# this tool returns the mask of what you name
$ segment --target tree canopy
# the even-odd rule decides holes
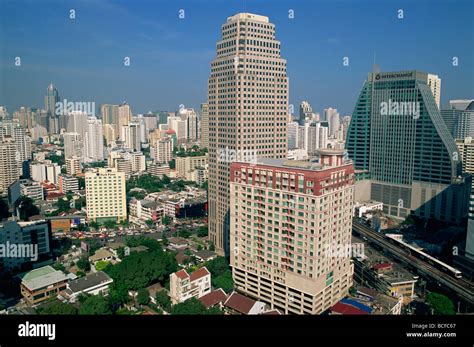
[[[86,298],[84,302],[81,305],[79,309],[79,314],[84,315],[107,315],[112,314],[112,311],[108,299],[100,295],[94,295]]]
[[[199,300],[195,298],[191,298],[182,303],[174,305],[171,309],[171,315],[208,315],[223,314],[219,308],[215,307],[208,310]]]
[[[26,220],[30,217],[36,215],[38,215],[40,211],[39,210],[32,199],[28,197],[24,196],[22,196],[17,200],[15,204],[15,208],[18,208],[21,220]]]
[[[163,282],[167,279],[169,275],[177,270],[177,263],[173,254],[169,252],[165,252],[160,248],[155,250],[150,250],[147,252],[135,252],[126,257],[119,263],[107,266],[104,271],[112,277],[114,281],[114,287],[118,290],[137,290],[148,286],[157,282]]]
[[[42,315],[76,315],[78,312],[76,308],[72,305],[61,302],[62,301],[55,300],[54,302],[48,303],[43,306],[37,308],[36,313]]]
[[[455,314],[455,310],[453,302],[445,295],[438,293],[432,292],[427,295],[426,302],[432,309],[435,315],[451,315]]]

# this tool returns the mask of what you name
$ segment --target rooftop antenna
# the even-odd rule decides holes
[[[375,73],[379,73],[380,71],[380,67],[377,63],[376,65],[376,54],[374,51],[373,60],[373,72]]]

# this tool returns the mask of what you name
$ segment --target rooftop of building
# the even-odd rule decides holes
[[[90,256],[89,259],[92,262],[99,261],[103,259],[113,257],[114,255],[113,253],[108,250],[104,248],[101,248],[96,251],[94,255]]]
[[[184,280],[188,279],[192,282],[211,274],[210,273],[205,266],[189,274],[186,270],[183,269],[178,271],[174,273],[176,276],[182,280]]]
[[[269,17],[251,13],[238,13],[234,15],[227,18],[227,22],[235,21],[244,19],[248,19],[265,23],[269,23]]]
[[[32,270],[26,273],[18,275],[21,279],[23,284],[31,290],[35,290],[41,288],[63,281],[67,281],[67,276],[63,272],[56,270],[50,266],[45,266],[40,268]]]
[[[220,287],[219,289],[212,291],[209,293],[199,298],[199,301],[207,308],[209,308],[216,305],[220,303],[224,303],[227,299],[227,295]]]
[[[393,262],[383,254],[372,247],[362,239],[354,236],[352,236],[352,244],[364,244],[364,255],[363,259],[357,259],[360,261],[366,266],[374,271],[379,272],[379,277],[382,278],[391,284],[406,282],[416,282],[418,277],[404,268],[399,264]]]
[[[224,305],[225,306],[233,310],[242,314],[248,314],[250,311],[254,306],[256,302],[256,301],[252,299],[234,291],[230,295],[225,302]]]
[[[284,168],[293,168],[313,171],[322,170],[331,166],[325,165],[317,161],[293,160],[284,159],[266,158],[257,158],[255,162],[250,164],[270,166]],[[319,155],[328,156],[336,155],[339,156],[345,156],[345,150],[339,149],[325,149],[318,151]],[[351,162],[347,160],[344,160],[344,164]]]
[[[74,293],[78,293],[90,288],[97,286],[104,283],[109,283],[113,281],[106,273],[102,271],[97,271],[99,272],[91,273],[83,277],[77,279],[69,283],[69,289]]]

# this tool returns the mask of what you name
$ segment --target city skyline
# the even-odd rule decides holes
[[[215,43],[219,36],[220,20],[243,10],[267,16],[279,27],[282,54],[289,61],[288,72],[290,83],[289,103],[296,111],[301,101],[308,99],[317,113],[328,107],[336,107],[342,115],[351,114],[363,80],[375,60],[384,71],[417,70],[438,75],[443,82],[441,105],[445,105],[451,99],[469,98],[474,74],[472,46],[454,43],[472,41],[472,20],[465,17],[469,11],[461,11],[462,6],[451,6],[449,1],[425,2],[413,4],[406,2],[376,5],[364,2],[358,6],[343,0],[337,10],[324,1],[315,6],[306,1],[294,1],[291,6],[281,1],[269,6],[267,1],[235,1],[225,6],[213,1],[192,3],[186,1],[175,5],[159,2],[140,1],[132,8],[118,2],[103,2],[94,5],[86,1],[73,1],[62,3],[51,1],[55,6],[44,7],[31,3],[22,12],[14,11],[13,1],[0,4],[3,13],[9,13],[0,25],[4,33],[5,48],[0,53],[0,104],[6,105],[10,115],[21,106],[43,108],[45,89],[51,82],[57,87],[61,97],[74,101],[94,101],[97,108],[101,104],[118,104],[127,100],[135,114],[159,110],[176,110],[181,104],[198,109],[200,104],[206,100],[207,78],[206,73],[215,54]],[[370,18],[373,27],[384,25],[381,33],[356,24]],[[40,16],[46,25],[39,28],[28,23],[33,21],[34,16]],[[122,29],[116,22],[137,24]],[[15,57],[21,57],[21,66],[15,66]],[[130,57],[130,66],[124,66],[124,57]],[[442,32],[435,23],[440,21],[444,23]],[[338,19],[334,26],[329,20],[336,15]],[[349,66],[343,66],[344,57],[349,58]],[[453,66],[453,57],[458,57],[458,66]],[[75,11],[73,20],[69,18],[71,8]],[[153,15],[159,6],[159,17]],[[398,19],[400,8],[404,19]],[[51,40],[53,30],[56,40]]]
[[[354,334],[369,341],[395,337],[393,321],[384,322],[390,334],[375,325],[389,316],[412,316],[413,323],[402,318],[401,337],[454,338],[463,326],[456,320],[474,313],[474,58],[472,4],[445,0],[391,1],[230,0],[229,4],[215,0],[184,0],[180,2],[115,0],[23,0],[24,11],[8,0],[0,1],[0,17],[9,17],[0,24],[0,305],[0,316],[83,316],[85,324],[63,319],[31,324],[33,329],[49,329],[48,339],[66,342],[79,326],[101,326],[99,334],[149,336],[160,323],[178,315],[221,315],[231,334],[241,330],[234,321],[226,322],[227,316],[268,315],[320,315],[321,323],[339,316],[370,316],[374,322],[337,324],[327,329],[317,321],[306,328],[300,323],[297,335],[322,334],[340,342],[342,335]],[[264,319],[246,331],[276,335],[292,326],[266,328]],[[225,333],[215,323],[205,324],[208,337]],[[103,316],[103,323],[117,322],[116,329],[93,323],[93,316]],[[430,316],[443,315],[449,320],[434,324],[424,324]],[[28,327],[18,324],[18,337],[33,336]],[[178,326],[196,336],[193,322]],[[140,323],[140,316],[151,316],[152,328]],[[119,316],[126,315],[130,325],[121,329]]]

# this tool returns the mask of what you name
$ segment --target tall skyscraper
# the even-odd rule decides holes
[[[40,182],[47,181],[54,184],[58,184],[59,175],[61,172],[61,167],[56,163],[51,162],[49,159],[45,161],[40,163],[34,162],[30,164],[30,168],[31,178],[35,181]]]
[[[124,139],[120,137],[122,135],[121,131],[122,127],[127,125],[131,122],[132,118],[132,112],[130,106],[126,103],[122,103],[118,108],[117,133],[117,134],[123,142]]]
[[[10,120],[6,120],[0,123],[0,142],[6,137],[11,137],[15,144],[17,149],[16,157],[20,168],[19,174],[22,175],[22,164],[26,161],[32,158],[31,147],[31,138],[27,134],[25,128],[20,125],[14,121]]]
[[[330,137],[334,137],[339,129],[340,125],[340,116],[336,109],[330,108],[324,110],[325,118],[326,122],[328,122],[329,126],[328,132]]]
[[[293,149],[298,148],[298,126],[299,128],[298,122],[293,122],[287,123],[288,141],[288,149]]]
[[[82,136],[76,132],[70,132],[72,133],[67,132],[69,133],[63,133],[64,149],[65,159],[71,158],[73,157],[77,157],[81,158],[83,154],[83,149],[84,145]]]
[[[356,200],[373,200],[383,202],[385,213],[395,217],[404,218],[412,211],[421,218],[432,218],[458,224],[467,214],[467,203],[470,183],[468,177],[462,177],[458,150],[442,118],[428,83],[428,74],[416,71],[400,71],[402,72],[369,73],[368,79],[364,84],[353,113],[347,137],[347,147],[350,158],[354,160],[354,164],[360,179],[356,185]]]
[[[167,164],[171,161],[172,157],[173,149],[173,142],[171,137],[165,137],[157,140],[154,144],[151,149],[151,154],[157,164]]]
[[[460,154],[460,160],[461,158],[463,172],[470,173],[468,174],[474,175],[474,142],[472,137],[468,137],[464,139],[457,139],[456,144],[458,147]],[[467,230],[467,234],[465,250],[465,256],[471,260],[474,264],[474,187],[472,187],[469,199],[469,209]],[[471,270],[472,273],[472,267]]]
[[[118,126],[119,120],[118,122],[119,116],[119,105],[103,104],[100,108],[101,117],[104,128],[104,135],[107,143],[114,141],[118,138],[120,132]]]
[[[208,103],[202,103],[201,106],[201,147],[204,148],[208,148],[209,146],[209,107]]]
[[[60,101],[60,99],[58,91],[54,85],[50,84],[47,89],[45,97],[45,109],[47,116],[47,128],[50,133],[54,134],[59,133],[60,128],[59,127],[59,114],[56,114],[56,103]]]
[[[55,111],[56,107],[56,103],[60,101],[59,93],[56,87],[52,84],[51,84],[47,87],[47,91],[45,97],[45,109],[50,117],[55,116],[56,116]]]
[[[199,131],[198,124],[198,119],[197,114],[193,108],[182,108],[177,112],[177,116],[181,118],[181,120],[186,122],[186,140],[188,141],[192,141],[194,142],[198,140],[198,135]],[[177,129],[172,128],[175,130]]]
[[[88,119],[86,135],[85,142],[85,157],[87,161],[91,162],[100,161],[104,160],[104,141],[102,121],[94,117]]]
[[[174,130],[176,134],[177,142],[178,144],[182,144],[187,142],[188,138],[188,131],[187,120],[178,115],[179,116],[172,116],[168,117],[168,125],[169,129]]]
[[[122,134],[121,132],[121,137],[124,142],[124,147],[130,149],[133,151],[141,151],[141,131],[142,127],[140,123],[134,121],[126,125],[121,128]]]
[[[238,153],[250,153],[255,157],[286,158],[287,146],[286,126],[288,118],[288,81],[286,73],[286,61],[280,57],[280,43],[275,36],[275,25],[269,22],[268,17],[247,13],[240,13],[227,18],[227,22],[222,27],[222,36],[217,45],[217,55],[211,64],[211,72],[208,84],[209,128],[209,237],[220,254],[229,253],[229,196],[230,158],[221,156],[227,149],[234,150]]]
[[[17,147],[15,142],[13,138],[9,136],[5,136],[0,143],[0,192],[6,193],[8,191],[8,187],[19,178],[20,167],[17,158]]]
[[[307,117],[312,113],[312,108],[308,101],[302,101],[299,108],[299,118],[298,123],[302,126],[304,126],[306,118]]]
[[[456,139],[463,139],[467,137],[474,137],[474,100],[450,100],[449,107],[445,107],[441,109],[441,114],[452,136]]]
[[[86,194],[87,217],[89,221],[94,221],[100,223],[111,221],[119,222],[127,219],[125,184],[125,172],[118,172],[113,168],[99,168],[98,170],[86,172],[85,176]]]
[[[437,75],[429,74],[427,75],[428,81],[428,86],[429,86],[431,90],[437,106],[439,110],[441,108],[440,104],[441,94],[441,80]]]
[[[230,233],[231,253],[230,260],[236,289],[265,302],[287,314],[320,314],[345,296],[352,284],[353,266],[347,248],[351,246],[352,219],[352,205],[354,190],[354,167],[346,158],[344,150],[327,149],[319,151],[319,162],[267,159],[259,159],[256,164],[236,162],[231,164],[230,203],[231,226]]]
[[[78,111],[72,111],[69,115],[67,125],[67,131],[71,133],[77,133],[82,137],[80,138],[85,139],[85,135],[87,131],[88,123],[88,116],[86,112]]]
[[[4,106],[0,106],[0,121],[4,119],[8,118],[9,115],[6,107]]]

